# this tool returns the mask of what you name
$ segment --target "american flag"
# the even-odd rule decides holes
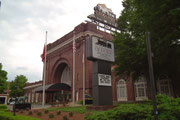
[[[75,36],[75,31],[73,31],[73,42],[72,47],[73,53],[76,53],[76,49]]]
[[[73,42],[72,48],[74,53],[76,52],[76,44],[74,39]]]

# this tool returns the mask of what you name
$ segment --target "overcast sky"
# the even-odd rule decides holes
[[[28,78],[28,82],[32,82],[37,81],[42,79],[42,74],[43,64],[41,60],[40,55],[43,50],[43,45],[45,41],[45,31],[48,30],[48,43],[51,43],[74,29],[74,27],[88,19],[87,16],[93,13],[93,8],[99,3],[104,4],[114,12],[118,17],[123,9],[122,4],[122,0],[1,0],[0,17],[0,61],[3,65],[3,70],[8,71],[8,81],[14,80],[15,76],[20,74],[24,75]]]

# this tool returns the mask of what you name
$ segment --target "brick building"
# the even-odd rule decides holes
[[[36,81],[38,82],[28,83],[27,84],[23,89],[24,89],[25,96],[28,96],[28,100],[27,98],[26,102],[34,103],[38,104],[36,103],[41,103],[42,99],[42,94],[34,91],[35,89],[41,86],[42,86],[42,81]]]
[[[99,30],[96,25],[88,22],[86,23],[82,23],[74,28],[75,29],[54,42],[47,45],[46,71],[46,102],[50,102],[57,99],[60,99],[59,96],[64,93],[67,100],[72,101],[72,88],[73,84],[72,80],[73,72],[73,53],[72,49],[73,35],[73,31],[75,31],[75,35],[74,35],[76,43],[75,68],[75,101],[77,102],[83,99],[83,65],[82,61],[83,57],[83,46],[85,46],[85,42],[86,38],[93,35],[108,40],[112,41],[113,39],[112,35],[106,32]],[[114,66],[112,66],[112,87],[113,101],[138,101],[146,99],[151,99],[151,91],[150,84],[146,77],[142,75],[138,77],[134,82],[132,79],[132,74],[128,75],[122,75],[116,78],[113,70]],[[166,94],[170,96],[174,96],[174,92],[171,81],[166,75],[161,75],[158,79],[156,83],[157,91],[162,94]],[[92,96],[92,62],[86,59],[85,60],[85,93]],[[42,86],[35,88],[31,85],[32,90],[30,87],[25,87],[25,90],[28,89],[29,93],[26,90],[26,95],[30,97],[28,101],[32,102],[37,101],[34,94],[38,94],[38,100],[41,101],[42,95]],[[56,86],[63,83],[71,89],[61,90],[63,89]],[[38,85],[42,84],[41,81]],[[33,91],[35,93],[30,93]]]
[[[0,94],[0,104],[4,104],[7,105],[8,104],[9,96],[9,91],[10,93],[9,87],[11,82],[8,82],[8,88],[5,92],[4,94]]]

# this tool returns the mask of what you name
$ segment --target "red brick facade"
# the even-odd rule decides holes
[[[52,43],[48,44],[47,47],[46,69],[46,85],[50,85],[49,84],[62,82],[61,79],[63,71],[66,67],[68,67],[70,72],[70,77],[71,95],[72,97],[72,88],[73,84],[72,80],[73,76],[73,52],[72,48],[73,36],[73,31],[75,31],[75,35],[74,35],[76,43],[75,68],[75,100],[77,101],[82,100],[83,96],[83,65],[82,61],[83,57],[83,46],[85,45],[85,41],[88,36],[94,35],[107,40],[113,40],[113,38],[111,34],[98,30],[96,25],[91,23],[81,23],[81,24],[74,28],[74,30],[70,32],[61,38]],[[113,70],[114,66],[112,68],[112,91],[113,101],[119,101],[118,99],[118,95],[120,96],[119,92],[122,86],[118,87],[117,89],[117,84],[120,79],[122,79],[126,82],[124,86],[126,95],[126,100],[124,101],[133,101],[146,99],[151,99],[151,90],[150,86],[149,81],[144,82],[140,81],[139,83],[135,84],[135,81],[132,80],[132,72],[130,75],[126,75],[117,77],[115,77],[115,74]],[[92,95],[92,62],[86,59],[85,60],[85,90],[86,94]],[[34,88],[26,90],[26,93],[29,95],[33,89]],[[41,101],[42,97],[41,93],[39,96],[39,100]],[[139,86],[143,86],[143,88],[136,88]],[[145,97],[141,98],[142,95],[145,95]],[[142,91],[138,94],[137,91]]]
[[[47,50],[47,64],[46,85],[48,84],[60,82],[61,75],[63,68],[63,64],[65,64],[70,68],[71,78],[71,82],[72,81],[72,69],[73,69],[72,65],[73,59],[72,45],[73,31],[70,32],[63,37],[55,41],[54,43],[48,44]],[[75,66],[76,71],[75,76],[75,91],[78,92],[79,96],[78,100],[82,100],[83,88],[83,66],[82,62],[83,50],[83,45],[85,45],[85,41],[87,37],[91,35],[95,35],[101,37],[105,39],[111,40],[113,39],[111,35],[107,33],[97,30],[96,25],[95,25],[91,23],[81,23],[81,24],[74,28],[75,33],[76,47],[75,64],[76,68]],[[92,67],[92,62],[86,59],[85,60],[85,79],[86,93],[91,95],[92,93]],[[71,86],[73,86],[73,82],[72,82],[71,83]],[[62,69],[61,67],[62,65]]]

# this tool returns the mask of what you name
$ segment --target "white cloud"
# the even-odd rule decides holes
[[[105,3],[118,17],[122,9],[121,0],[115,0],[74,0],[27,0],[0,0],[2,1],[0,13],[0,57],[0,61],[3,65],[3,69],[8,72],[8,80],[13,80],[16,75],[23,74],[27,77],[29,81],[36,81],[42,79],[42,67],[43,65],[40,58],[40,53],[41,55],[43,49],[43,45],[45,41],[45,31],[48,30],[48,43],[53,42],[74,29],[75,25],[76,26],[85,20],[87,20],[87,16],[93,13],[93,7],[99,3]]]

